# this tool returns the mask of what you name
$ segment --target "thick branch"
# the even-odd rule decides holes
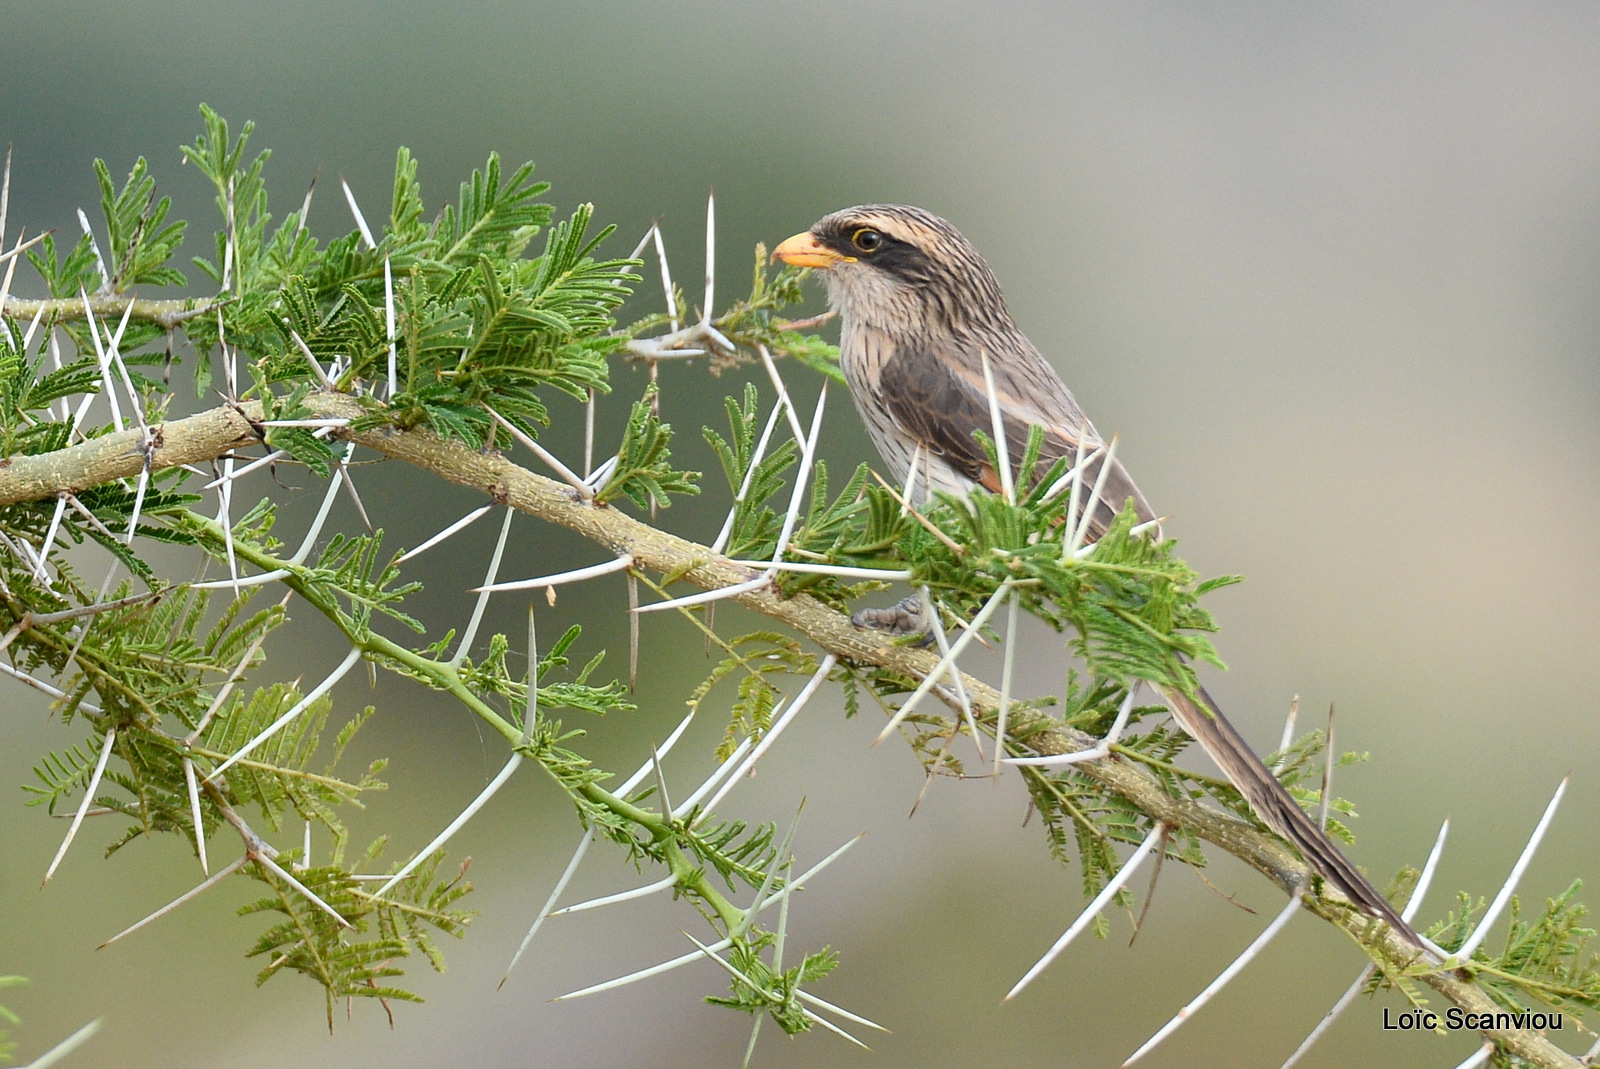
[[[88,303],[96,317],[119,319],[132,304],[132,318],[156,323],[168,330],[215,308],[219,301],[209,298],[141,299],[122,294],[98,293],[89,296]],[[7,295],[0,314],[27,324],[40,314],[60,320],[80,320],[85,318],[84,302],[80,297],[30,300]]]
[[[348,435],[359,444],[463,486],[473,487],[530,515],[574,530],[618,555],[631,554],[637,568],[675,575],[708,590],[751,580],[757,574],[698,544],[658,529],[611,508],[582,503],[566,485],[530,472],[499,454],[482,453],[422,430],[402,431],[387,428]],[[1190,831],[1251,865],[1288,892],[1293,892],[1309,873],[1278,840],[1240,819],[1172,796],[1136,763],[1114,757],[1077,766],[1155,819]],[[113,434],[45,456],[20,456],[0,461],[0,505],[42,498],[137,474],[143,463],[138,431]],[[857,631],[844,615],[803,594],[785,600],[765,588],[737,596],[734,600],[789,627],[840,658],[920,679],[939,659],[928,651],[885,643],[880,633]],[[259,405],[223,407],[159,427],[155,466],[201,462],[255,440],[248,420],[261,418]],[[1375,938],[1376,922],[1355,910],[1330,888],[1319,898],[1306,895],[1305,906],[1399,968],[1416,961],[1417,950],[1390,932]],[[1485,1031],[1504,1049],[1544,1068],[1573,1067],[1576,1061],[1541,1035],[1525,1030]],[[1419,978],[1453,1003],[1471,1012],[1491,1012],[1497,1007],[1465,972],[1425,973]],[[1086,750],[1097,740],[1053,722],[1031,735],[1029,724],[1016,724],[1016,733],[1041,755]],[[319,417],[357,418],[367,412],[358,401],[345,395],[323,393],[308,398],[307,405]],[[996,690],[969,676],[965,683],[975,713],[993,715],[999,703]]]

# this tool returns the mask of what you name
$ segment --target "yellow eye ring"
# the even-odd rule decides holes
[[[885,240],[882,234],[874,229],[863,227],[853,233],[851,240],[855,248],[865,253],[872,253],[881,248]]]

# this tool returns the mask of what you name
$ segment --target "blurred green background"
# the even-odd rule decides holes
[[[1243,572],[1250,582],[1214,596],[1228,670],[1207,682],[1260,751],[1272,749],[1291,694],[1313,715],[1337,702],[1340,747],[1373,752],[1338,784],[1362,809],[1354,857],[1379,880],[1421,858],[1446,815],[1454,831],[1424,917],[1440,916],[1456,888],[1492,895],[1561,775],[1575,772],[1566,804],[1522,888],[1534,903],[1597,871],[1597,570],[1600,367],[1600,10],[1589,4],[789,4],[147,2],[5,3],[0,135],[16,147],[10,223],[76,233],[73,208],[96,203],[90,160],[102,155],[119,178],[140,153],[195,228],[183,255],[206,253],[214,216],[200,177],[178,163],[204,100],[238,124],[255,118],[279,217],[323,168],[310,225],[324,240],[351,227],[334,179],[346,176],[371,219],[384,216],[396,147],[411,146],[434,207],[491,151],[537,161],[559,211],[593,199],[620,255],[659,217],[690,299],[698,293],[704,195],[717,190],[721,293],[740,291],[755,241],[777,242],[831,209],[866,200],[913,201],[953,219],[991,260],[1019,320],[1077,391],[1202,573]],[[34,980],[3,1000],[20,1013],[23,1062],[96,1015],[107,1025],[71,1066],[738,1065],[749,1023],[698,1001],[725,985],[709,964],[578,1003],[548,1004],[555,994],[681,953],[699,921],[684,905],[652,900],[549,925],[502,991],[494,985],[579,835],[553,787],[532,773],[512,783],[450,848],[472,856],[478,920],[439,978],[410,963],[426,1006],[360,1007],[328,1037],[315,988],[287,977],[256,991],[244,953],[258,925],[230,916],[248,891],[228,885],[111,950],[93,945],[198,881],[198,868],[176,842],[138,843],[105,863],[94,821],[48,889],[37,884],[66,827],[11,797],[0,809],[0,968]],[[1106,943],[1085,940],[1012,1005],[998,999],[1082,906],[1077,875],[1050,862],[1017,783],[941,783],[910,822],[921,771],[900,745],[867,749],[876,724],[843,720],[836,693],[816,702],[733,802],[740,816],[784,819],[810,795],[797,846],[803,861],[868,828],[868,839],[796,903],[790,945],[839,947],[844,965],[818,992],[893,1027],[868,1056],[822,1034],[788,1042],[767,1026],[756,1065],[1116,1065],[1212,977],[1264,925],[1172,866],[1135,947],[1121,916]],[[391,755],[390,792],[356,820],[356,838],[394,830],[396,853],[418,848],[498,771],[504,751],[456,709],[390,681],[352,680],[338,690],[339,711],[378,703],[361,756]],[[1154,1066],[1277,1066],[1355,974],[1362,960],[1336,931],[1304,919],[1146,1064]],[[658,616],[646,621],[639,713],[587,725],[595,758],[629,771],[673,722],[706,664],[688,628]],[[1381,1000],[1358,1003],[1306,1065],[1453,1066],[1472,1041],[1380,1033]],[[404,469],[370,467],[359,476],[368,505],[397,545],[412,545],[479,502]],[[417,608],[435,634],[462,622],[495,532],[489,522],[418,562],[430,589]],[[612,576],[541,610],[542,633],[584,622],[583,650],[625,647],[622,581]],[[697,433],[738,380],[666,368],[664,409],[694,467],[712,467]],[[12,686],[0,782],[20,785],[43,750],[79,740]],[[503,575],[532,575],[601,559],[597,548],[520,518]],[[338,659],[327,632],[305,619],[272,652],[269,675],[310,677]],[[824,452],[840,468],[872,455],[852,412],[835,396]],[[1223,859],[1207,878],[1265,914],[1283,901],[1265,882]],[[709,539],[727,500],[708,479],[708,494],[663,516],[677,531]],[[595,849],[568,897],[638,883],[612,851]],[[1060,685],[1060,640],[1038,631],[1024,655],[1032,694]],[[685,784],[707,768],[720,724],[700,723],[670,764]],[[303,529],[314,480],[292,471],[286,530]],[[498,600],[490,624],[518,635],[524,602]],[[644,375],[620,368],[609,432]],[[570,453],[575,405],[550,439]],[[795,369],[796,393],[814,397],[816,377]]]

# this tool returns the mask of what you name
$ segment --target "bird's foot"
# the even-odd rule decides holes
[[[914,645],[926,646],[932,643],[933,637],[926,625],[922,601],[920,595],[911,595],[889,607],[859,609],[851,615],[851,623],[859,629],[882,631],[896,638],[913,635],[923,636]]]

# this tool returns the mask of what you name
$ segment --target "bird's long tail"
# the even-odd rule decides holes
[[[1200,689],[1200,702],[1172,688],[1162,688],[1162,693],[1179,724],[1203,747],[1266,825],[1297,848],[1312,868],[1365,912],[1386,922],[1405,938],[1420,947],[1419,936],[1363,874],[1343,854],[1320,827],[1294,800],[1222,713],[1208,693]]]

